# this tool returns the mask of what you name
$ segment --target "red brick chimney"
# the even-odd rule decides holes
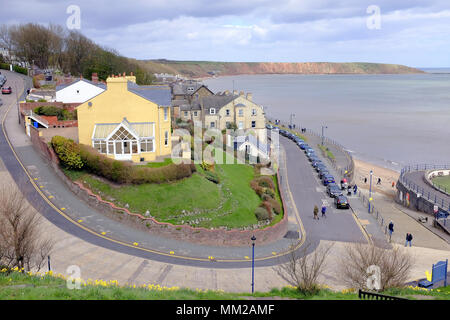
[[[91,78],[92,82],[96,84],[97,82],[98,84],[98,74],[96,73],[92,73]]]

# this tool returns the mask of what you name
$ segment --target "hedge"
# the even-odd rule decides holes
[[[131,163],[112,159],[100,153],[95,149],[89,146],[75,143],[73,140],[58,136],[52,137],[52,145],[62,164],[67,168],[76,170],[82,168],[87,171],[117,183],[130,183],[134,184],[153,183],[161,183],[174,181],[189,177],[197,170],[194,164],[172,164],[162,167],[154,168],[139,166],[135,166]]]
[[[60,160],[62,165],[67,168],[73,170],[81,169],[84,165],[80,156],[80,152],[78,144],[73,141],[72,139],[68,139],[60,136],[53,136],[51,142],[51,144],[55,152]]]
[[[21,67],[16,65],[14,65],[13,68],[14,71],[18,73],[25,74],[23,75],[28,75],[28,69],[26,68]]]
[[[10,70],[10,64],[4,63],[0,63],[0,69]]]

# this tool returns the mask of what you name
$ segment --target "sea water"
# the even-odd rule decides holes
[[[251,75],[229,76],[206,79],[204,83],[214,92],[230,90],[249,92],[253,93],[253,100],[264,107],[269,117],[283,120],[289,123],[291,118],[296,127],[307,127],[321,134],[322,126],[326,126],[325,135],[337,141],[351,151],[355,158],[400,171],[404,165],[423,163],[436,164],[450,164],[450,69],[425,69],[428,74],[382,75]]]

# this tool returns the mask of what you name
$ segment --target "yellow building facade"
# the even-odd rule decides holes
[[[128,76],[124,75],[108,77],[106,90],[77,107],[78,127],[78,136],[80,144],[90,145],[106,156],[119,160],[130,160],[134,162],[149,161],[154,161],[171,155],[172,146],[171,141],[171,124],[170,117],[171,94],[170,87],[162,85],[152,86],[140,86],[136,84],[136,78],[132,75]]]

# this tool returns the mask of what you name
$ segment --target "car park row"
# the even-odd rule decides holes
[[[334,199],[334,203],[337,208],[349,209],[350,205],[347,198],[343,193],[345,186],[341,184],[341,188],[336,184],[335,179],[331,174],[327,167],[320,159],[316,154],[313,148],[308,145],[305,141],[295,134],[271,125],[266,128],[273,130],[278,130],[279,134],[295,142],[298,146],[298,147],[304,151],[308,159],[311,163],[323,185],[327,187],[327,193],[330,197]]]

